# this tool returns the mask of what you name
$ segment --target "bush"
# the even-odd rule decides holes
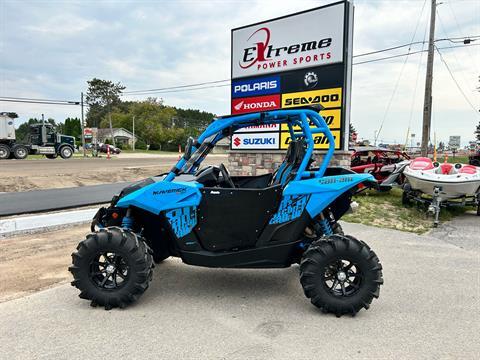
[[[147,149],[147,145],[144,141],[140,140],[137,140],[135,144],[135,149],[141,150],[145,150]]]
[[[151,143],[153,144],[150,144],[149,150],[160,150],[160,145],[156,143]]]

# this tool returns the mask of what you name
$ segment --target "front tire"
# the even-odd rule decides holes
[[[364,243],[350,236],[332,235],[316,241],[312,243],[303,255],[300,265],[301,274],[300,279],[306,297],[310,299],[312,303],[326,313],[332,313],[339,317],[344,314],[354,315],[362,308],[368,309],[373,299],[378,298],[380,287],[383,283],[382,267],[376,254]]]
[[[73,149],[68,146],[63,146],[60,150],[59,152],[60,156],[64,159],[68,159],[72,157],[73,153]]]
[[[81,291],[78,297],[92,301],[92,306],[100,305],[109,310],[114,307],[123,308],[137,300],[148,287],[152,277],[153,263],[149,248],[143,240],[133,232],[117,227],[109,227],[87,235],[86,239],[79,243],[77,251],[72,254],[72,265],[69,269],[75,279],[71,283]]]

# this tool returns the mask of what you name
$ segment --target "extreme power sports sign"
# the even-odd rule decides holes
[[[351,78],[351,62],[353,7],[348,1],[342,1],[302,12],[232,30],[232,61],[231,114],[237,114],[321,104],[325,109],[319,112],[325,119],[335,138],[335,149],[347,149],[348,145],[347,137],[348,133]],[[286,149],[291,139],[287,127],[250,130],[246,129],[232,136],[231,149],[246,150],[269,149],[273,150]],[[328,143],[321,134],[314,139],[316,149],[328,149]]]

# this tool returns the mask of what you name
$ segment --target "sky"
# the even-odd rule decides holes
[[[126,91],[158,88],[230,79],[230,29],[312,8],[332,2],[307,0],[285,1],[256,0],[248,1],[22,1],[0,0],[0,96],[68,100],[79,100],[80,93],[87,90],[87,81],[95,77],[120,82],[127,87]],[[427,55],[423,53],[384,61],[353,65],[351,121],[357,130],[360,139],[373,139],[375,131],[381,129],[377,140],[384,142],[405,143],[408,127],[420,142]],[[473,132],[480,119],[480,81],[480,46],[440,50],[452,76],[436,52],[434,66],[432,134],[439,140],[448,141],[449,135],[461,135],[463,145],[474,138]],[[418,41],[429,38],[427,27],[430,14],[430,0],[355,0],[354,55]],[[442,0],[437,12],[436,39],[480,35],[480,0]],[[220,115],[230,113],[230,87],[216,87],[202,90],[158,94],[167,105],[204,110]],[[40,117],[42,113],[59,121],[80,115],[80,108],[76,106],[0,103],[0,111],[13,111],[18,113],[17,125],[31,117]],[[407,47],[398,50],[353,59],[354,63],[407,52]],[[442,40],[437,47],[461,45]],[[124,96],[129,100],[142,100],[147,96]],[[411,47],[412,52],[421,50],[422,43]],[[480,45],[480,39],[471,44]]]

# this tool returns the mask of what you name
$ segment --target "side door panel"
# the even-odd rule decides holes
[[[249,189],[207,188],[201,189],[202,197],[197,213],[198,222],[195,231],[205,249],[212,251],[229,250],[254,246],[263,229],[268,223],[272,215],[278,207],[282,194],[281,186],[276,186],[264,189]]]

